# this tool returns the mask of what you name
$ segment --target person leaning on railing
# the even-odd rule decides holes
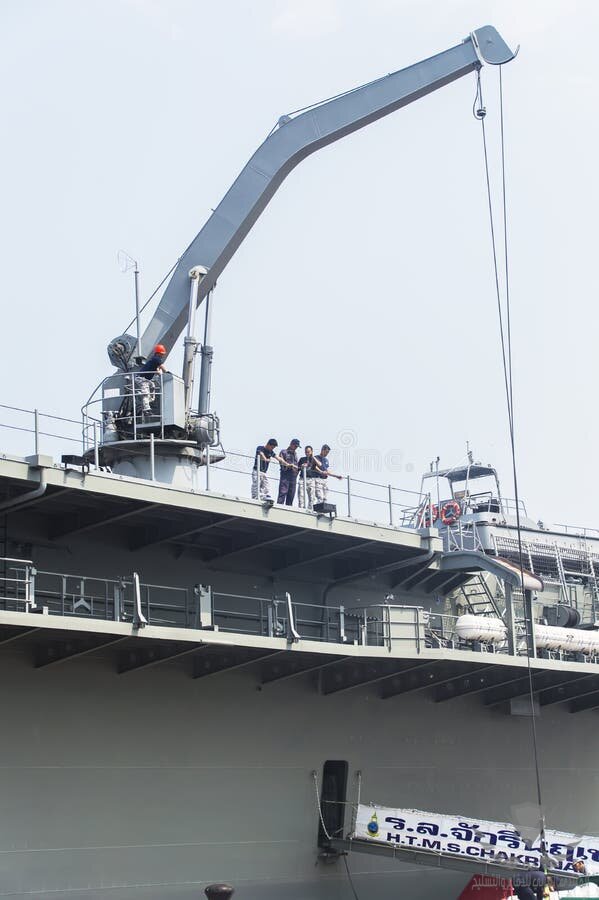
[[[157,344],[154,348],[152,354],[140,368],[135,376],[135,384],[136,390],[141,399],[142,409],[141,408],[142,415],[149,415],[151,412],[151,404],[155,397],[155,387],[152,381],[154,377],[157,373],[164,373],[167,371],[164,365],[164,361],[166,356],[166,350],[163,344]]]
[[[270,438],[265,445],[260,445],[256,448],[252,473],[252,478],[251,495],[253,499],[259,499],[268,503],[272,504],[273,502],[270,492],[270,485],[268,477],[268,470],[271,460],[279,461],[282,465],[285,464],[281,456],[275,453],[278,443],[276,439]]]
[[[315,456],[317,462],[319,467],[315,483],[315,496],[316,502],[325,502],[327,497],[328,489],[328,478],[333,477],[341,481],[343,476],[335,473],[330,470],[328,456],[331,447],[327,444],[323,444],[320,453]]]

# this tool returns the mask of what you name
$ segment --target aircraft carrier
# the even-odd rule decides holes
[[[384,858],[357,850],[350,840],[357,803],[461,813],[487,820],[523,822],[536,800],[530,717],[534,710],[547,823],[551,828],[592,835],[597,828],[596,711],[599,705],[594,538],[577,534],[579,569],[563,566],[554,581],[532,554],[525,569],[485,541],[508,523],[503,497],[482,501],[469,487],[436,497],[431,488],[413,496],[392,486],[343,483],[321,508],[298,509],[247,498],[254,460],[224,456],[219,444],[220,424],[210,408],[210,292],[217,277],[288,171],[312,151],[489,62],[503,64],[514,56],[494,30],[485,27],[446,52],[279,123],[182,258],[144,334],[118,336],[108,347],[115,370],[85,409],[82,424],[2,406],[3,435],[18,435],[24,450],[0,453],[0,660],[3,688],[0,784],[3,802],[0,897],[124,898],[197,897],[211,882],[230,881],[239,897],[302,900],[377,896],[456,897],[471,873],[487,865],[467,859],[451,867],[416,858]],[[137,373],[157,341],[171,347],[187,325],[183,377],[157,372],[147,409]],[[204,300],[203,342],[195,340],[195,309]],[[68,450],[66,428],[83,429],[83,444]],[[202,359],[198,402],[194,390],[195,357]]]

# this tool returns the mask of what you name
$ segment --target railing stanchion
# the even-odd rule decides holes
[[[35,566],[31,566],[29,572],[29,602],[30,604],[29,609],[37,609],[35,594],[35,583],[37,571]]]
[[[347,479],[347,513],[348,517],[351,517],[351,478],[348,474]]]
[[[137,441],[137,419],[136,396],[136,392],[135,375],[131,375],[132,394],[133,404],[133,426],[134,440]],[[142,399],[142,410],[143,408],[143,397]]]
[[[155,440],[154,435],[152,432],[150,435],[150,477],[153,482],[156,480],[155,475]]]
[[[94,453],[94,463],[96,471],[99,470],[99,452],[98,439],[97,422],[94,421],[93,426]]]
[[[39,455],[39,413],[37,407],[34,411],[34,449],[35,455]]]
[[[389,523],[392,527],[394,523],[393,518],[393,498],[392,493],[393,489],[391,483],[388,486],[389,510]]]

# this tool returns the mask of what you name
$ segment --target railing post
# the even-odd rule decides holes
[[[221,883],[217,884],[213,884],[206,887],[204,892],[209,900],[230,900],[234,892],[234,888],[230,885],[225,883]]]
[[[367,611],[368,610],[364,609],[363,613],[363,620],[360,625],[361,637],[361,643],[364,647],[368,642],[367,637]]]
[[[26,611],[28,612],[37,608],[35,601],[35,579],[36,569],[32,566],[26,565],[25,570],[25,603]]]
[[[35,455],[39,455],[39,413],[37,407],[34,411],[34,449]]]
[[[348,474],[347,479],[347,511],[348,517],[351,517],[351,478]]]
[[[394,523],[393,518],[393,500],[392,493],[393,489],[391,484],[389,484],[388,487],[389,511],[389,522],[392,527]]]
[[[164,440],[164,396],[163,377],[163,373],[161,372],[159,373],[160,383],[160,398],[159,402],[160,412],[160,435],[162,440]]]
[[[510,582],[506,581],[504,586],[505,594],[505,604],[508,647],[508,653],[514,656],[518,655],[517,638],[514,612],[512,594],[512,586]]]
[[[531,589],[525,589],[523,584],[522,588],[524,599],[524,612],[527,641],[527,652],[530,657],[535,658],[537,654],[536,651],[536,642],[534,628],[532,593]]]
[[[125,578],[120,578],[118,582],[114,584],[114,621],[121,621],[123,617],[125,604]]]
[[[99,448],[98,443],[97,422],[94,421],[93,426],[94,453],[94,461],[95,469],[99,471]]]
[[[37,609],[35,594],[35,585],[37,570],[33,565],[30,570],[30,609]]]
[[[137,441],[137,418],[136,395],[136,389],[135,376],[133,373],[130,377],[132,389],[133,409],[133,428],[134,440]],[[143,408],[143,398],[142,400],[142,410]]]
[[[155,480],[155,440],[153,432],[150,435],[150,477],[152,482],[156,481]]]

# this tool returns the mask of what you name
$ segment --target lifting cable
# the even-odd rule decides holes
[[[499,89],[502,203],[504,255],[505,305],[505,327],[501,296],[499,269],[495,231],[485,123],[486,110],[483,103],[480,68],[477,72],[476,93],[472,113],[481,123],[489,217],[493,259],[495,285],[509,430],[516,513],[519,565],[522,594],[525,599],[523,553],[516,457],[514,419],[511,330],[510,291],[507,216],[505,148],[502,71],[501,64],[499,70]],[[541,846],[541,861],[545,864],[546,838],[546,826],[542,794],[534,704],[534,692],[531,661],[531,652],[533,644],[533,630],[532,603],[528,617],[524,599],[524,619],[527,649],[527,665],[531,726]]]

